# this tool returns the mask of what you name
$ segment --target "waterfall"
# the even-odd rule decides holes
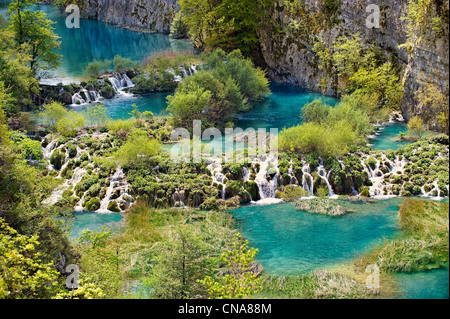
[[[184,192],[183,190],[179,191],[177,190],[172,196],[172,198],[174,202],[174,207],[182,207],[180,208],[186,207],[186,204],[184,202]]]
[[[256,176],[255,181],[259,188],[259,193],[262,200],[270,198],[275,198],[276,191],[278,187],[277,177],[278,173],[278,158],[273,158],[270,156],[264,160],[259,162],[260,166],[260,169]],[[267,176],[269,172],[269,167],[276,168],[276,173],[274,177],[269,181],[267,180]]]
[[[48,161],[50,161],[50,158],[54,150],[55,146],[57,143],[57,139],[53,140],[46,146],[46,147],[43,152],[43,157]],[[44,138],[47,138],[48,139],[50,135],[48,135]]]
[[[106,191],[106,196],[100,201],[100,207],[97,211],[97,213],[105,214],[112,213],[108,209],[109,204],[111,200],[112,195],[118,190],[120,190],[120,196],[114,200],[120,201],[123,197],[128,191],[128,185],[126,181],[125,182],[126,177],[122,169],[119,167],[111,178],[110,183]]]
[[[310,166],[309,164],[305,162],[302,169],[303,173],[302,184],[303,188],[312,196],[314,195],[314,181],[312,175],[310,174],[311,172]],[[310,181],[310,185],[308,185],[307,178],[308,175]]]
[[[125,73],[122,74],[116,74],[113,76],[108,78],[112,85],[116,93],[120,94],[118,95],[132,96],[132,94],[125,92],[124,89],[134,87],[135,85],[132,81]]]
[[[335,195],[332,187],[330,183],[329,182],[329,178],[332,170],[329,171],[327,175],[327,173],[323,165],[324,164],[321,164],[318,169],[318,173],[321,178],[326,182],[329,193],[329,195],[327,196],[331,197]]]
[[[213,178],[213,183],[218,183],[216,184],[222,185],[222,199],[225,200],[226,198],[226,194],[225,189],[226,187],[224,182],[225,176],[222,172],[221,158],[215,158],[211,164],[207,166],[207,169],[211,172],[212,180]]]

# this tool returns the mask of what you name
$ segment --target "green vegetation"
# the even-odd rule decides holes
[[[91,78],[97,78],[103,73],[107,72],[111,64],[111,61],[107,60],[101,61],[93,60],[95,61],[90,62],[84,71],[85,75],[89,76]]]
[[[319,59],[319,63],[318,68],[324,70],[330,75],[337,77],[336,89],[338,94],[350,94],[356,92],[369,95],[377,100],[378,107],[386,107],[390,109],[399,107],[403,94],[403,88],[400,81],[399,68],[391,57],[386,57],[376,45],[366,47],[358,34],[351,37],[346,37],[342,36],[336,39],[331,47],[328,47],[319,41],[314,46],[314,50]]]
[[[262,288],[260,284],[261,279],[256,277],[260,274],[254,272],[251,267],[258,250],[253,248],[248,247],[248,241],[244,241],[237,233],[235,242],[232,249],[226,252],[221,255],[220,261],[224,263],[227,268],[228,274],[216,277],[207,276],[198,282],[207,288],[208,294],[210,299],[248,299],[253,295],[258,293]]]
[[[131,70],[139,67],[139,63],[135,62],[130,59],[121,57],[120,55],[116,55],[113,60],[114,70],[114,71],[119,73]]]
[[[185,79],[179,86],[173,95],[168,97],[168,109],[172,116],[174,127],[192,128],[193,120],[202,120],[202,126],[207,127],[213,126],[223,128],[231,121],[236,113],[248,109],[253,103],[262,99],[265,94],[269,93],[268,82],[263,71],[254,67],[251,61],[244,59],[239,50],[228,54],[221,50],[217,50],[203,57],[205,62],[201,71]]]
[[[59,49],[60,43],[57,35],[53,33],[52,21],[46,18],[46,14],[39,10],[30,10],[28,6],[37,4],[38,0],[14,0],[9,6],[8,14],[11,20],[10,28],[14,34],[17,45],[26,51],[29,58],[29,66],[34,75],[38,69],[56,68],[59,64],[61,58],[55,51]]]
[[[370,120],[376,118],[375,114],[380,114],[375,111],[375,107],[365,95],[353,94],[344,97],[340,103],[334,108],[319,100],[314,101],[303,108],[302,113],[303,124],[283,130],[280,134],[279,141],[280,150],[288,152],[294,152],[306,155],[315,153],[321,156],[339,156],[348,153],[349,148],[361,144],[364,140],[366,135],[372,132]]]
[[[209,0],[205,1],[201,0],[180,0],[180,6],[183,17],[189,28],[189,34],[191,39],[198,48],[202,49],[210,49],[221,48],[228,52],[238,49],[242,51],[245,56],[249,56],[252,52],[258,48],[260,42],[257,33],[260,21],[265,17],[266,11],[270,4],[270,2],[266,0],[251,1],[247,0],[225,0],[217,1]]]
[[[423,135],[426,130],[426,129],[421,118],[417,116],[415,116],[409,120],[408,125],[407,123],[408,131],[409,135],[413,136],[417,136],[420,139]]]
[[[377,264],[382,272],[407,272],[428,270],[441,267],[449,261],[449,203],[444,203],[413,199],[407,199],[400,207],[400,222],[403,232],[402,237],[390,240],[386,240],[365,255],[355,261],[355,265],[361,268],[369,264]]]
[[[262,291],[256,296],[259,298],[280,299],[278,298],[287,299],[368,299],[376,297],[376,293],[368,288],[364,285],[341,273],[325,271],[316,271],[309,274],[305,274],[297,276],[284,276],[264,275],[261,282],[262,286]]]

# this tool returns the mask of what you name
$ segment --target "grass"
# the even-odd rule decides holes
[[[285,299],[368,299],[376,297],[376,293],[368,288],[347,276],[341,273],[322,270],[296,276],[284,276],[264,275],[262,282],[263,288],[261,292],[256,298]]]
[[[162,244],[170,238],[170,232],[178,225],[190,225],[196,233],[200,235],[205,243],[218,255],[230,247],[235,233],[233,219],[228,213],[222,212],[207,212],[190,209],[171,209],[159,210],[148,207],[145,203],[140,202],[133,206],[127,214],[125,219],[126,225],[121,233],[114,238],[112,244],[120,247],[120,256],[122,263],[122,270],[125,276],[129,280],[141,279],[150,273],[152,261],[158,250],[158,246]]]
[[[199,63],[200,58],[191,51],[176,52],[172,50],[164,50],[155,52],[146,58],[143,63],[145,70],[161,70],[174,69],[183,66],[189,65],[195,63]]]
[[[399,215],[400,223],[403,232],[401,237],[383,241],[371,251],[356,259],[355,266],[361,270],[370,264],[377,264],[382,272],[388,273],[421,271],[443,267],[449,261],[449,203],[436,202],[414,199],[406,199],[400,207]]]

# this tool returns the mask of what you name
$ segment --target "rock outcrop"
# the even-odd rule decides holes
[[[177,0],[89,0],[84,0],[82,8],[83,15],[91,19],[95,19],[119,26],[139,29],[163,33],[168,33],[170,30],[170,25],[174,15],[179,9]]]
[[[279,0],[274,2],[270,14],[270,19],[265,20],[259,32],[262,54],[268,67],[269,75],[275,81],[290,83],[301,86],[313,91],[321,91],[327,95],[333,96],[337,95],[336,84],[336,78],[317,67],[317,57],[313,50],[313,45],[319,41],[329,48],[335,39],[342,35],[358,34],[368,45],[375,44],[400,65],[404,68],[405,74],[404,78],[405,92],[402,104],[402,110],[406,119],[410,119],[414,115],[422,115],[431,110],[423,110],[417,107],[417,102],[414,96],[416,91],[428,83],[437,86],[448,97],[449,91],[448,87],[449,69],[448,19],[444,23],[444,34],[437,37],[432,34],[431,26],[423,35],[419,34],[413,41],[413,48],[409,51],[405,48],[398,47],[408,41],[407,28],[407,21],[401,19],[407,15],[407,1],[389,0],[380,0],[362,1],[358,0],[324,1],[311,0],[297,1],[289,1]],[[379,5],[380,11],[380,28],[367,28],[366,20],[370,14],[365,11],[369,4]],[[326,7],[324,3],[336,3],[336,7]],[[428,14],[432,15],[436,8],[430,8]],[[448,2],[446,7],[440,9],[448,11]]]

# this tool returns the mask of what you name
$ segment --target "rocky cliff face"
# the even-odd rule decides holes
[[[418,30],[412,40],[412,46],[404,78],[404,83],[405,91],[402,106],[402,111],[406,119],[409,119],[416,115],[421,116],[426,114],[432,128],[437,128],[436,117],[436,110],[424,109],[419,105],[414,94],[420,89],[429,84],[433,85],[440,89],[447,98],[447,105],[449,100],[449,28],[447,19],[442,34],[437,38],[431,28],[429,28],[423,32]],[[435,11],[435,8],[430,9]]]
[[[426,110],[418,108],[413,94],[427,83],[435,85],[448,97],[449,91],[448,86],[449,70],[448,19],[446,23],[446,34],[436,39],[429,35],[414,40],[412,50],[408,53],[407,49],[399,49],[399,45],[407,42],[407,23],[403,18],[407,13],[407,1],[391,0],[377,0],[365,1],[359,0],[323,1],[317,0],[289,1],[279,0],[274,3],[270,13],[271,18],[267,19],[260,31],[262,53],[269,68],[269,76],[276,81],[286,82],[302,86],[314,91],[321,91],[328,95],[336,95],[336,78],[317,67],[317,58],[313,50],[314,44],[320,41],[326,46],[330,47],[335,39],[342,35],[358,34],[368,45],[375,44],[382,49],[396,61],[404,67],[405,73],[404,81],[405,87],[405,94],[402,106],[403,115],[408,119],[415,115],[422,115]],[[368,4],[377,4],[380,9],[380,28],[367,28],[366,19],[371,14],[365,11]],[[336,7],[327,7],[325,3],[338,3]]]
[[[85,16],[112,24],[127,27],[143,29],[167,34],[170,30],[170,25],[174,15],[179,9],[177,0],[84,0],[82,11]]]

